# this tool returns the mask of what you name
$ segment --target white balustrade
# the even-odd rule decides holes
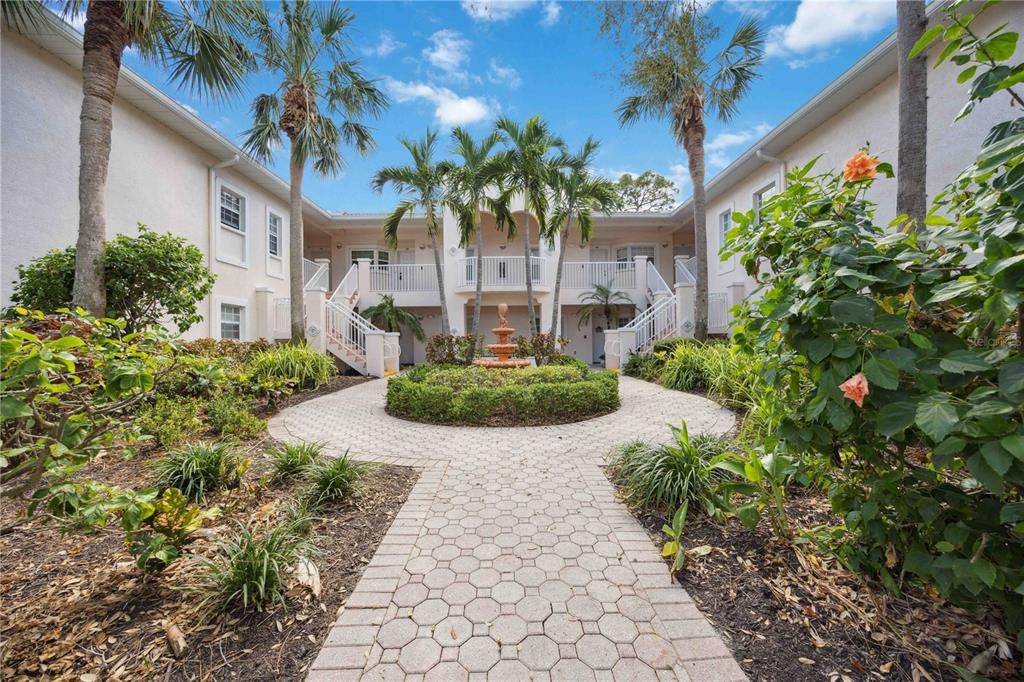
[[[313,289],[318,289],[327,290],[329,286],[329,263],[320,263],[304,259],[303,260],[304,289],[308,290]]]
[[[708,324],[709,330],[718,331],[728,329],[731,319],[728,295],[722,292],[712,292],[708,294]]]
[[[382,293],[409,292],[436,292],[438,287],[437,283],[436,266],[432,264],[398,264],[370,266],[370,291]]]
[[[649,300],[653,300],[657,294],[672,295],[672,290],[664,280],[652,260],[646,260],[646,270]]]
[[[696,280],[697,266],[696,257],[676,257],[675,262],[675,276],[677,284],[683,284],[696,285]]]
[[[563,263],[562,281],[561,285],[563,289],[591,290],[596,286],[607,286],[616,290],[627,290],[636,288],[636,269],[634,261],[614,262],[592,261]]]
[[[487,287],[517,288],[526,286],[525,265],[525,257],[492,257],[482,257],[482,286]],[[459,286],[475,286],[477,262],[475,257],[459,259]],[[534,285],[544,284],[544,274],[543,259],[539,257],[531,257],[531,270],[532,281]]]
[[[674,335],[677,329],[676,318],[676,299],[674,295],[661,298],[622,328],[635,330],[636,335],[635,352],[639,353],[648,352],[656,341]]]

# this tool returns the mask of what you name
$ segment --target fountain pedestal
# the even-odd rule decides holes
[[[497,343],[485,346],[494,353],[497,359],[483,358],[475,359],[473,365],[490,368],[511,368],[527,366],[531,364],[529,359],[514,359],[510,357],[515,350],[516,346],[510,342],[510,335],[516,330],[508,326],[508,322],[505,316],[509,307],[505,302],[498,305],[499,319],[499,326],[491,330],[497,338]]]

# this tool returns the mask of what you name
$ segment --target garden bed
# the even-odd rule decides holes
[[[42,515],[0,539],[0,554],[5,557],[0,593],[3,606],[0,625],[4,640],[0,670],[4,679],[202,679],[235,677],[241,679],[300,679],[316,655],[337,614],[415,482],[416,474],[408,468],[380,465],[369,470],[358,495],[318,509],[311,533],[321,554],[316,561],[323,590],[318,600],[305,588],[290,588],[286,606],[277,605],[263,612],[235,610],[205,616],[199,611],[198,595],[176,589],[195,583],[198,563],[184,556],[162,573],[148,576],[139,571],[124,544],[124,533],[116,526],[86,535],[64,527]],[[252,444],[245,454],[255,460],[239,488],[211,495],[206,504],[220,507],[224,514],[208,523],[186,550],[194,555],[205,556],[239,524],[274,519],[305,483],[270,484],[268,464],[259,455],[268,442]],[[125,487],[151,485],[154,481],[148,454],[127,461],[109,454],[92,462],[83,474]],[[180,659],[172,655],[163,626],[172,620],[183,633],[187,646]],[[5,500],[0,511],[0,522],[10,523],[19,504]]]
[[[620,407],[618,377],[613,372],[593,372],[576,364],[506,369],[427,364],[418,366],[389,381],[387,393],[387,412],[395,417],[432,424],[475,426],[534,426],[578,422],[613,412]]]
[[[682,544],[690,551],[677,580],[719,632],[748,676],[755,682],[782,680],[797,682],[882,679],[903,680],[958,680],[958,674],[940,661],[965,667],[1006,638],[999,625],[998,614],[987,611],[968,612],[920,591],[897,599],[842,568],[836,561],[815,552],[812,545],[787,545],[776,541],[766,523],[751,531],[734,522],[720,523],[694,512],[688,518]],[[809,528],[838,522],[824,498],[806,494],[789,497],[785,507],[795,527]],[[634,507],[633,512],[659,548],[667,538],[660,529],[670,521],[661,513]],[[986,671],[990,680],[1019,680],[1018,661],[1000,661],[997,656]]]

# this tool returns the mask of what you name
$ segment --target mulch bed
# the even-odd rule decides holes
[[[792,682],[870,680],[960,680],[952,665],[966,667],[972,663],[992,680],[1020,680],[1020,657],[1009,659],[1011,649],[994,612],[967,612],[919,590],[897,599],[819,553],[809,544],[786,545],[775,540],[765,522],[752,532],[735,522],[718,522],[695,513],[688,518],[682,544],[691,551],[677,579],[716,628],[751,680]],[[837,522],[824,498],[794,491],[786,506],[795,528],[808,528]],[[632,510],[659,548],[665,540],[660,528],[668,521],[664,515],[643,509]]]
[[[119,525],[87,534],[41,514],[0,539],[0,637],[0,680],[80,680],[87,682],[110,679],[219,680],[301,680],[337,616],[418,477],[412,469],[386,465],[372,465],[357,496],[318,510],[311,533],[321,554],[314,559],[322,587],[319,598],[298,584],[287,593],[285,606],[276,605],[263,612],[201,612],[199,594],[180,589],[196,584],[200,565],[187,554],[206,555],[240,523],[274,523],[303,489],[304,482],[272,483],[268,461],[261,455],[273,442],[268,439],[240,446],[252,463],[239,488],[210,495],[203,507],[219,507],[223,514],[205,524],[184,555],[161,574],[145,575],[136,568]],[[82,472],[82,476],[126,487],[144,487],[154,483],[150,463],[160,452],[150,451],[127,461],[113,451],[95,459]],[[172,655],[166,632],[171,623],[181,630],[187,646],[180,658]],[[13,523],[24,504],[5,499],[0,504],[0,527]],[[334,381],[332,391],[343,385]]]

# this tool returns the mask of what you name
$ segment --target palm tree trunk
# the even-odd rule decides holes
[[[130,34],[124,22],[122,2],[90,2],[87,7],[82,63],[83,97],[80,116],[79,221],[72,301],[97,316],[106,315],[106,295],[102,267],[106,236],[105,195],[111,146],[112,111],[123,50],[130,44]]]
[[[292,344],[302,344],[305,340],[304,287],[302,193],[302,185],[304,170],[304,164],[296,159],[294,152],[295,142],[292,138],[291,143],[292,153],[289,166],[290,176],[290,197],[289,262],[291,338]]]
[[[526,278],[525,281],[526,285],[527,311],[531,336],[536,335],[539,331],[536,324],[534,308],[532,277],[532,256],[528,207],[528,195],[524,193],[524,224],[522,232],[524,243],[524,258]]]
[[[447,304],[445,294],[444,280],[441,250],[437,240],[436,229],[429,229],[435,264],[437,284],[440,297],[441,313],[441,333],[446,336],[450,335],[451,331]]]
[[[697,269],[695,299],[695,321],[694,338],[701,341],[706,340],[708,333],[708,256],[706,214],[706,201],[704,181],[705,170],[704,147],[705,127],[702,118],[687,125],[684,131],[684,145],[687,156],[689,173],[693,187],[693,205],[695,252],[697,260]]]
[[[467,364],[472,364],[480,334],[479,333],[482,298],[482,237],[481,233],[482,227],[479,220],[479,211],[475,211],[475,220],[476,249],[475,258],[475,302],[472,321],[471,332],[472,338],[467,350],[466,360]]]
[[[926,167],[927,153],[927,61],[925,51],[909,60],[905,57],[925,31],[927,24],[924,0],[897,0],[897,18],[899,118],[897,177],[897,215],[907,214],[913,222],[913,230],[920,230],[927,213]]]
[[[558,323],[560,315],[560,292],[565,253],[568,239],[569,225],[568,219],[563,227],[560,242],[560,250],[557,263],[552,301],[551,333],[557,338],[558,334]]]

